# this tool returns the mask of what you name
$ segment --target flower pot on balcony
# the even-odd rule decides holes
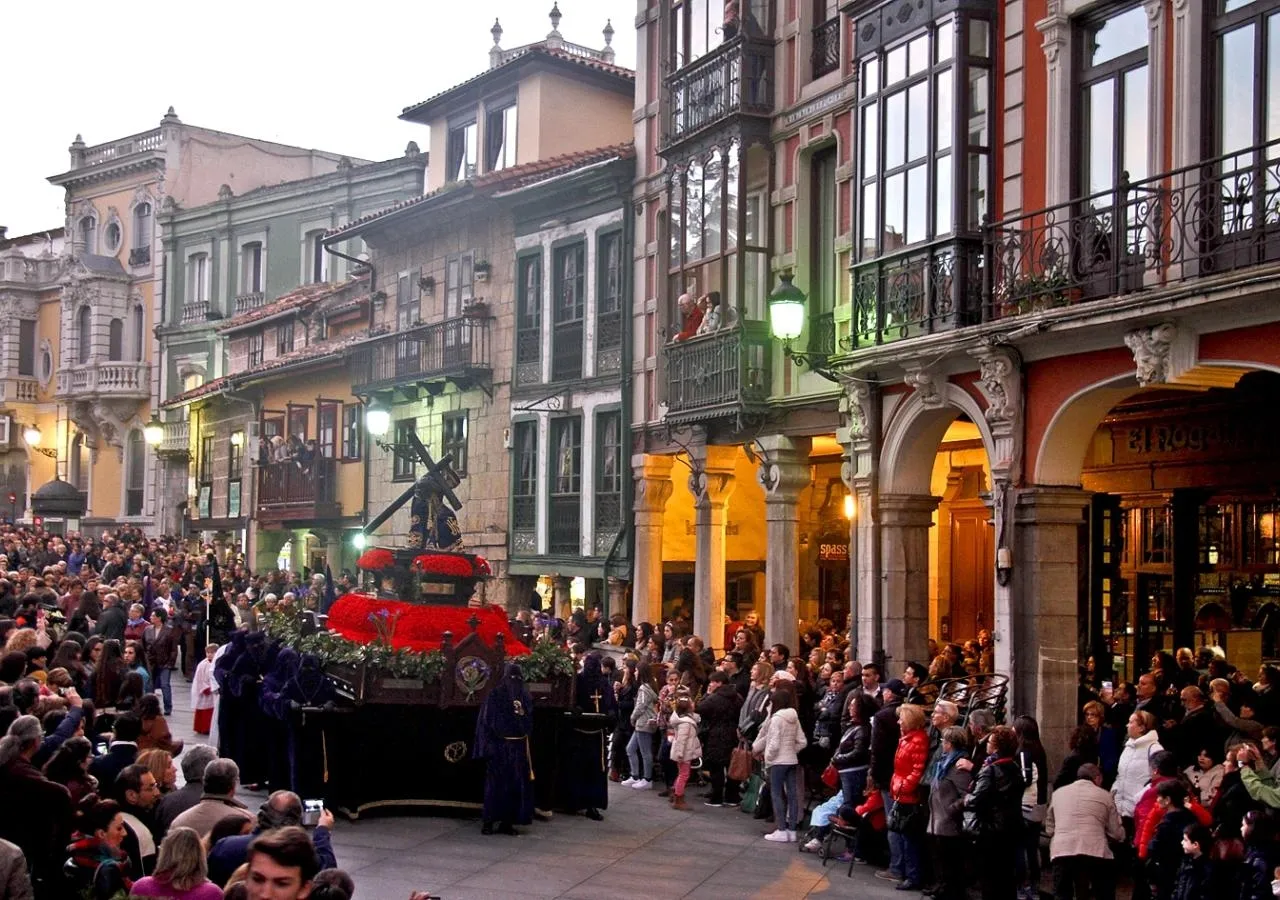
[[[432,276],[428,275],[420,277],[419,284],[420,290],[425,294],[434,296],[435,288],[436,285],[435,280]]]
[[[463,308],[462,312],[464,316],[475,318],[485,318],[489,316],[489,307],[486,301],[476,301]]]
[[[490,272],[490,264],[486,262],[478,262],[474,264],[473,273],[475,281],[482,283],[488,283]]]

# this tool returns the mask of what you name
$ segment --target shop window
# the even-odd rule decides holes
[[[1228,567],[1235,564],[1234,553],[1234,507],[1226,504],[1210,504],[1199,507],[1199,530],[1198,549],[1200,566],[1209,568]]]
[[[1139,564],[1144,565],[1167,565],[1172,563],[1172,543],[1173,537],[1172,508],[1167,506],[1141,508],[1139,512],[1141,542]]]
[[[1280,565],[1280,542],[1277,538],[1277,531],[1280,524],[1280,501],[1266,501],[1242,504],[1243,563],[1247,566],[1273,566]]]

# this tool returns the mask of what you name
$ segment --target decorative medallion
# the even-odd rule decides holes
[[[447,762],[456,764],[466,758],[468,748],[464,741],[456,741],[449,744],[444,748],[443,755]]]
[[[474,699],[476,693],[483,689],[490,679],[493,671],[486,661],[478,657],[472,656],[466,656],[458,660],[455,667],[455,682],[458,688],[465,692],[467,701]]]

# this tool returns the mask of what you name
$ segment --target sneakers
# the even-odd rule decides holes
[[[891,871],[886,869],[887,870],[880,870],[875,872],[875,877],[886,881],[899,882],[904,881],[901,877]]]
[[[650,789],[652,784],[651,781],[644,779],[638,779],[628,786],[635,790],[646,790]]]
[[[793,833],[780,829],[778,829],[763,836],[766,841],[781,843],[788,843],[794,841]]]
[[[800,850],[803,852],[816,853],[821,849],[822,843],[819,839],[813,838],[801,846]]]
[[[629,777],[619,782],[621,786],[626,787],[632,787],[636,783],[636,779],[632,777]]]
[[[902,891],[916,891],[920,890],[920,886],[908,880],[905,880],[896,885],[895,890]]]
[[[725,805],[723,803],[719,803],[708,801],[704,801],[703,805],[707,807],[714,808],[721,808]]]

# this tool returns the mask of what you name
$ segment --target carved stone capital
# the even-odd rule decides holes
[[[1129,331],[1125,336],[1125,344],[1133,354],[1136,367],[1135,375],[1139,385],[1144,387],[1155,384],[1165,384],[1175,380],[1181,372],[1175,370],[1174,350],[1179,338],[1179,330],[1173,322],[1165,322]]]
[[[696,470],[689,475],[688,487],[694,498],[695,506],[709,505],[713,507],[722,506],[727,502],[735,486],[735,475],[729,471],[700,471]]]
[[[674,458],[667,456],[645,455],[639,463],[633,462],[635,485],[634,510],[639,513],[662,513],[673,489],[671,474]]]
[[[979,361],[980,373],[976,383],[987,402],[986,419],[993,426],[1016,425],[1021,416],[1021,374],[1018,359],[1012,351],[998,347],[984,347],[971,354]]]
[[[845,416],[850,440],[854,442],[869,440],[871,436],[870,431],[870,388],[867,383],[859,381],[846,382],[843,401]]]

